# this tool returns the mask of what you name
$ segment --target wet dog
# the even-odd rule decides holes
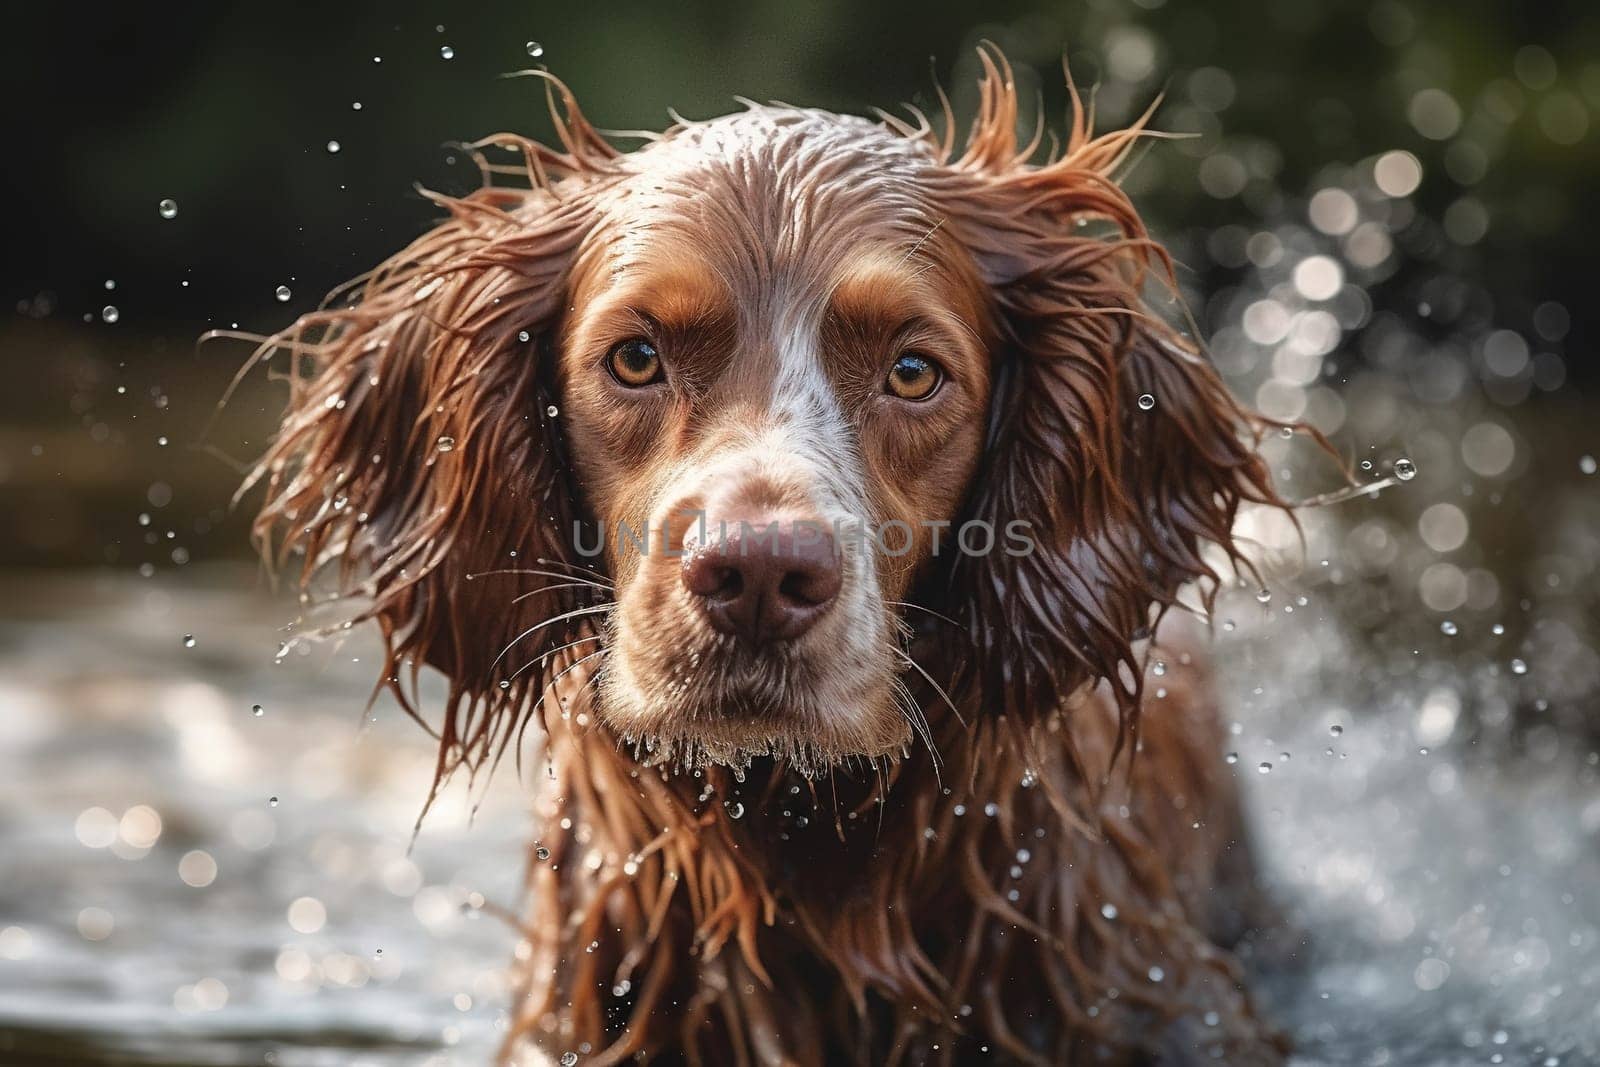
[[[1147,638],[1186,582],[1215,590],[1207,545],[1228,555],[1241,502],[1279,503],[1255,447],[1269,424],[1238,406],[1195,346],[1143,302],[1167,262],[1113,178],[1141,131],[1093,134],[1080,107],[1058,153],[1018,142],[1016,89],[1003,59],[986,50],[979,113],[962,145],[921,117],[870,120],[778,105],[676,126],[625,153],[597,133],[553,81],[559,149],[506,134],[485,141],[521,151],[521,165],[484,164],[491,184],[463,199],[438,198],[445,220],[346,294],[275,339],[297,363],[282,433],[260,468],[268,489],[257,530],[274,556],[302,552],[306,576],[329,568],[387,638],[386,677],[409,707],[419,666],[436,666],[452,683],[440,731],[440,775],[519,753],[529,724],[541,735],[540,815],[508,1061],[735,1063],[1281,1061],[1280,1043],[1255,1014],[1227,945],[1249,921],[1250,871],[1213,703],[1197,655],[1169,648],[1155,693]]]

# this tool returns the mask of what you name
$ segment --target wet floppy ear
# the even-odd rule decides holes
[[[1196,347],[1151,313],[1142,296],[1151,268],[1165,269],[1165,254],[1149,240],[1133,207],[1107,176],[1126,152],[1130,131],[1093,139],[1077,121],[1064,158],[1043,166],[1028,165],[1017,149],[1003,98],[1009,84],[985,85],[985,108],[966,155],[952,166],[948,207],[951,229],[965,244],[991,288],[1001,339],[992,359],[995,384],[985,459],[969,505],[970,515],[1002,529],[1017,520],[1029,524],[1029,550],[959,559],[952,573],[952,604],[964,615],[977,662],[967,682],[980,686],[990,707],[1026,716],[1048,712],[1085,681],[1109,680],[1127,717],[1137,709],[1142,672],[1132,646],[1187,580],[1217,581],[1201,553],[1207,541],[1234,552],[1231,529],[1241,501],[1277,502],[1266,467],[1254,449],[1267,423],[1241,409]]]
[[[1060,263],[1007,284],[996,296],[1004,321],[985,460],[971,504],[972,514],[1000,530],[1022,521],[1030,531],[1025,550],[959,560],[957,605],[965,602],[991,706],[1027,714],[1049,710],[1085,680],[1108,679],[1129,709],[1136,704],[1141,670],[1132,647],[1186,581],[1218,579],[1200,553],[1207,542],[1234,552],[1231,530],[1242,501],[1277,501],[1255,446],[1265,425],[1238,406],[1207,361],[1145,307],[1139,295],[1138,246],[1079,248],[1079,268],[1062,270]]]
[[[597,148],[588,159],[525,145],[538,169],[534,189],[486,188],[462,200],[435,198],[450,212],[444,221],[371,275],[346,305],[309,314],[264,347],[290,353],[290,396],[280,435],[255,472],[267,489],[254,529],[265,556],[279,566],[300,555],[296,576],[304,586],[320,575],[347,607],[340,617],[378,622],[388,651],[383,678],[413,713],[416,672],[426,662],[444,671],[452,688],[441,737],[440,773],[503,748],[527,695],[542,690],[543,654],[572,636],[565,624],[518,636],[544,619],[572,611],[589,589],[527,570],[580,574],[571,541],[573,497],[552,390],[553,332],[566,299],[568,268],[593,219],[592,200],[579,180],[559,182],[560,196],[541,183],[556,163],[575,175],[604,166]]]

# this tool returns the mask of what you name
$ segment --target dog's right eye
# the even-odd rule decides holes
[[[915,352],[908,352],[901,355],[893,366],[885,384],[887,391],[905,400],[920,401],[931,397],[943,380],[942,372],[937,364]]]
[[[653,383],[661,378],[661,363],[659,355],[653,345],[640,337],[620,342],[609,351],[607,362],[609,370],[619,383],[630,388],[639,388]]]

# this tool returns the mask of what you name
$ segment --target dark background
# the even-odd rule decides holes
[[[497,80],[497,75],[543,63],[569,82],[596,123],[613,128],[661,128],[669,106],[692,118],[728,111],[736,94],[851,111],[930,99],[934,74],[960,96],[970,78],[973,44],[987,36],[1034,72],[1049,116],[1064,114],[1059,58],[1070,53],[1080,81],[1102,78],[1109,50],[1129,26],[1148,31],[1155,52],[1147,75],[1131,82],[1106,75],[1112,122],[1167,89],[1169,113],[1187,103],[1186,76],[1204,66],[1230,73],[1236,90],[1219,123],[1228,139],[1266,141],[1280,157],[1275,176],[1282,189],[1299,189],[1321,169],[1392,147],[1409,148],[1435,164],[1449,145],[1422,138],[1407,122],[1407,99],[1418,86],[1439,85],[1467,106],[1495,80],[1509,78],[1521,99],[1473,193],[1494,206],[1494,222],[1469,258],[1509,320],[1526,322],[1536,298],[1580,305],[1593,279],[1587,208],[1600,176],[1600,139],[1558,144],[1541,129],[1540,107],[1552,93],[1575,94],[1591,114],[1600,102],[1600,17],[1591,3],[1277,1],[1273,2],[882,3],[620,2],[591,4],[514,3],[12,5],[1,50],[9,111],[5,291],[17,302],[46,296],[59,317],[100,309],[104,277],[117,278],[126,331],[164,330],[245,315],[277,321],[270,294],[289,277],[307,299],[375,262],[432,217],[413,184],[459,192],[477,182],[469,165],[448,165],[446,144],[502,129],[548,131],[537,83]],[[1193,179],[1192,155],[1164,152],[1162,179],[1141,200],[1164,231],[1250,219],[1250,204],[1207,198]],[[1440,213],[1468,184],[1433,180],[1418,195],[1422,208]],[[178,220],[164,225],[154,206],[167,196],[181,204]],[[1537,90],[1518,79],[1518,50],[1531,45],[1543,53],[1521,63]],[[537,60],[524,51],[530,39],[546,49]]]

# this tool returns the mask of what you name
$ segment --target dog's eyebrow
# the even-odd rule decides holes
[[[867,253],[837,281],[830,294],[827,312],[830,319],[852,325],[874,320],[898,336],[921,329],[945,332],[955,331],[981,343],[974,323],[981,315],[977,307],[950,306],[940,295],[941,287],[925,278],[926,267],[914,266],[903,254]]]
[[[620,312],[643,324],[669,331],[713,328],[725,324],[733,312],[732,296],[715,273],[697,263],[679,262],[626,274],[627,282],[618,295]]]

